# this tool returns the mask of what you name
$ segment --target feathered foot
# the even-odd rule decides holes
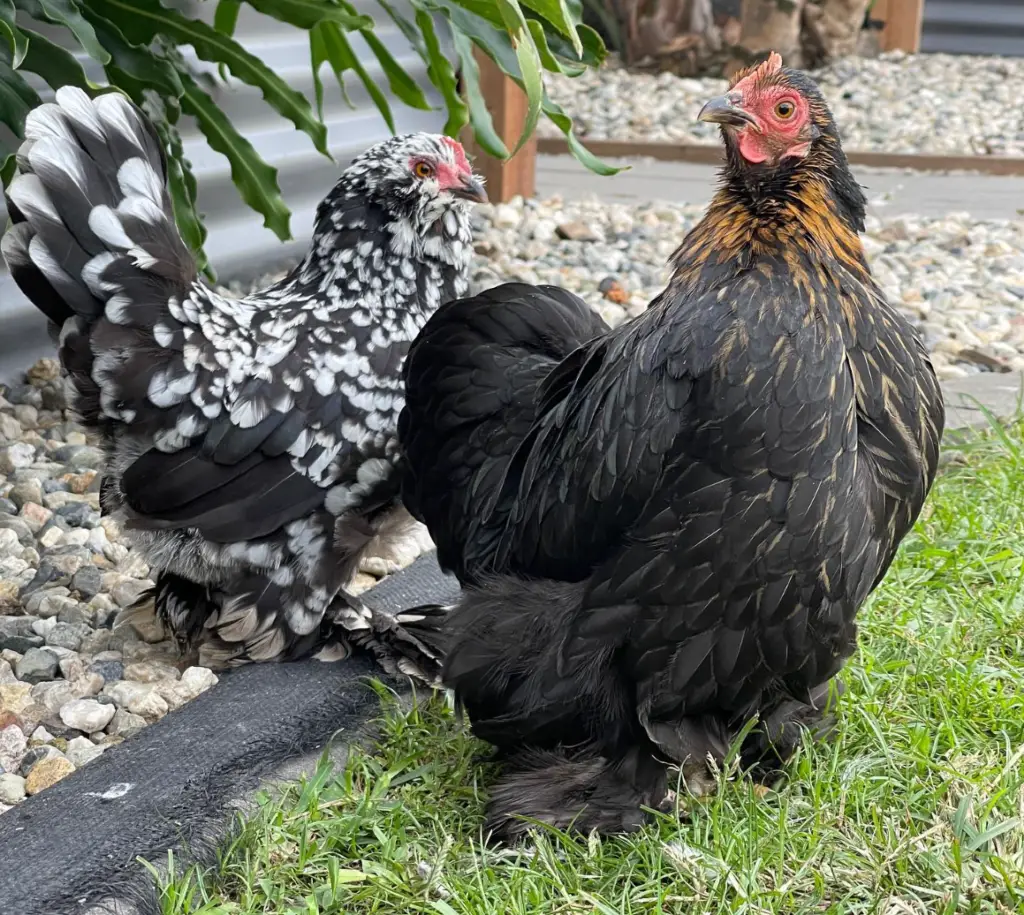
[[[130,606],[122,610],[114,617],[113,628],[131,625],[145,640],[153,642],[172,637],[178,645],[179,652],[184,656],[192,653],[203,630],[205,622],[216,610],[207,587],[169,573],[162,572],[157,574],[154,587],[145,592]]]
[[[765,784],[777,781],[783,774],[783,768],[799,747],[806,730],[815,742],[831,740],[838,722],[836,711],[839,699],[846,688],[838,676],[810,691],[807,702],[788,698],[772,708],[763,711],[763,721],[749,736],[742,750],[741,759],[744,767],[750,767],[750,776]]]
[[[401,673],[432,687],[439,687],[443,653],[441,637],[441,627],[449,609],[438,605],[423,605],[392,614],[369,607],[357,597],[343,590],[335,599],[328,612],[328,618],[334,626],[344,630],[344,637],[356,647],[371,652],[384,669],[391,674]]]
[[[415,520],[402,505],[385,515],[372,529],[372,535],[359,551],[358,571],[379,579],[396,572],[409,565],[423,553],[434,548],[425,525]]]
[[[644,750],[634,748],[618,763],[595,754],[571,755],[565,751],[555,752],[527,751],[513,758],[507,770],[492,789],[485,827],[496,842],[514,842],[524,837],[537,822],[580,833],[622,834],[636,831],[652,818],[644,807],[666,811],[672,808],[675,796],[668,790],[667,767]]]

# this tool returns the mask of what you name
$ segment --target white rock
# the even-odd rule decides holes
[[[102,754],[105,750],[106,746],[94,744],[89,738],[82,737],[70,740],[64,755],[76,768],[82,767]]]
[[[179,684],[180,688],[188,693],[191,699],[198,696],[217,683],[219,678],[210,669],[202,667],[189,667],[182,674]]]
[[[60,709],[60,718],[67,726],[87,733],[91,733],[102,730],[111,720],[116,709],[113,704],[103,704],[93,699],[78,699],[67,704]]]
[[[14,773],[5,773],[0,775],[0,805],[12,806],[18,803],[25,798],[25,779]]]
[[[109,695],[117,705],[150,721],[154,721],[164,716],[168,712],[169,707],[166,701],[151,684],[134,683],[122,680],[106,685],[103,690],[104,694]]]

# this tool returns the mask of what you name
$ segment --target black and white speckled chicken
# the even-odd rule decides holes
[[[441,302],[466,293],[472,249],[468,207],[485,196],[458,142],[425,133],[393,137],[357,156],[318,208],[311,249],[281,281],[239,300],[225,298],[204,284],[176,228],[166,184],[166,161],[153,127],[137,108],[117,93],[91,98],[73,87],[29,114],[7,205],[13,221],[1,247],[16,283],[59,329],[59,352],[72,406],[86,427],[99,433],[107,453],[102,499],[103,510],[122,522],[134,544],[156,571],[155,610],[183,645],[199,646],[201,660],[214,666],[314,654],[324,660],[345,657],[353,644],[371,648],[387,666],[414,671],[422,647],[395,619],[371,612],[345,590],[368,550],[387,560],[387,541],[412,521],[400,508],[395,423],[403,402],[400,367],[411,339]]]
[[[866,202],[847,165],[831,115],[812,80],[771,57],[702,109],[701,119],[721,124],[728,156],[722,183],[707,213],[675,252],[671,282],[642,315],[609,331],[580,299],[561,289],[510,284],[441,307],[414,342],[405,367],[408,400],[398,425],[407,460],[406,505],[431,530],[441,565],[457,573],[465,593],[442,628],[443,680],[468,713],[475,733],[496,746],[508,765],[492,794],[488,823],[499,838],[514,837],[530,827],[519,815],[563,827],[614,832],[638,827],[648,807],[670,802],[670,767],[679,766],[688,785],[706,785],[706,757],[720,764],[751,718],[759,720],[741,744],[741,762],[760,778],[772,778],[808,730],[823,737],[832,727],[831,684],[856,645],[855,613],[883,576],[919,511],[934,477],[945,412],[936,379],[921,342],[873,281],[860,241]]]

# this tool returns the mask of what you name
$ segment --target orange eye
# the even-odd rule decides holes
[[[433,177],[435,170],[433,166],[427,162],[423,161],[415,163],[414,170],[414,174],[421,179],[427,179]]]
[[[782,120],[786,120],[792,117],[795,112],[796,107],[792,101],[786,100],[782,100],[776,104],[774,111],[776,117]]]

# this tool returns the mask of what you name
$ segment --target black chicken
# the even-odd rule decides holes
[[[923,345],[871,278],[860,240],[866,200],[848,169],[835,124],[814,82],[773,55],[704,107],[699,118],[721,124],[728,157],[722,184],[707,213],[674,254],[672,280],[644,314],[610,331],[578,297],[557,288],[509,284],[444,306],[429,320],[411,348],[404,372],[407,392],[398,432],[410,468],[404,482],[406,506],[431,530],[441,564],[460,578],[465,593],[445,624],[444,681],[470,716],[475,734],[497,747],[507,766],[492,795],[488,825],[500,839],[527,829],[519,814],[555,825],[614,832],[642,824],[641,805],[657,807],[670,799],[669,767],[679,766],[686,781],[702,781],[708,755],[719,764],[754,715],[759,721],[741,743],[741,763],[765,779],[795,750],[804,727],[823,737],[831,727],[830,685],[855,646],[857,610],[884,575],[933,483],[944,413],[940,392]]]
[[[156,133],[142,112],[117,93],[91,98],[76,88],[63,88],[29,115],[8,202],[13,224],[1,245],[15,282],[60,330],[59,350],[72,406],[86,427],[99,433],[107,453],[101,505],[128,529],[134,544],[157,571],[156,612],[183,644],[200,643],[200,659],[213,666],[250,660],[289,659],[313,652],[322,659],[345,657],[354,641],[412,673],[423,646],[392,618],[372,612],[344,591],[368,549],[376,551],[401,528],[395,425],[402,401],[400,366],[410,342],[438,304],[466,292],[472,247],[468,207],[485,196],[458,142],[423,133],[390,138],[356,158],[318,208],[312,245],[304,259],[280,282],[240,300],[223,298],[199,280],[193,258],[178,234],[166,185],[166,162]]]

